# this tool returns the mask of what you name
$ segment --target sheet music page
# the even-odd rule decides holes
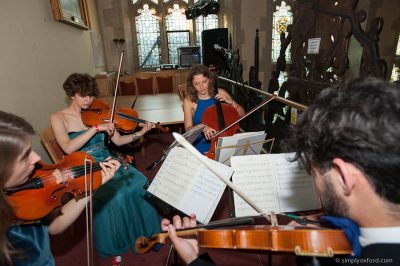
[[[188,141],[188,142],[192,144],[202,132],[205,126],[206,125],[200,124],[198,124],[188,131],[181,135]],[[181,145],[175,140],[170,146],[169,148],[171,149],[175,147],[175,146],[182,147],[182,145]]]
[[[216,161],[220,162],[226,165],[231,165],[230,160],[231,157],[234,156],[244,155],[244,151],[246,155],[253,154],[252,150],[255,150],[258,155],[261,150],[263,144],[251,145],[251,144],[263,141],[266,137],[266,133],[263,131],[258,131],[256,132],[251,132],[239,133],[232,136],[224,137],[220,137],[218,140],[217,147],[239,146],[244,144],[248,141],[250,145],[246,151],[245,146],[228,148],[216,149]]]
[[[274,159],[276,167],[277,180],[279,200],[280,208],[281,212],[289,212],[311,210],[322,208],[316,192],[312,176],[307,173],[297,162],[290,162],[288,159],[292,158],[294,154],[269,154]]]
[[[260,208],[267,213],[271,211],[279,212],[279,207],[275,169],[274,162],[265,157],[265,155],[248,155],[246,156],[235,156],[231,158],[231,166],[234,171],[233,178],[233,183],[245,194]],[[234,193],[235,216],[238,217],[257,215],[259,214],[238,195]]]
[[[262,147],[264,143],[262,143],[265,139],[267,134],[263,132],[262,133],[262,134],[244,138],[238,140],[237,145],[238,146],[235,151],[235,155],[233,156],[248,155],[256,155],[260,154]],[[248,144],[250,145],[247,147],[243,145]]]
[[[211,218],[221,197],[226,185],[205,166],[200,162],[188,151],[184,148],[180,147],[176,147],[171,150],[156,176],[149,187],[148,191],[162,200],[188,215],[195,213],[198,221],[206,225]],[[230,167],[223,165],[207,158],[207,160],[212,161],[220,174],[225,178],[229,179],[233,171]]]
[[[287,159],[294,154],[283,154],[268,154],[258,155],[238,156],[232,157],[231,162],[234,170],[233,183],[241,188],[262,209],[267,213],[273,210],[277,213],[319,209],[321,205],[316,193],[312,177],[307,174],[305,170],[300,168],[297,162],[291,162]],[[252,215],[257,213],[251,207],[236,195],[234,195],[236,216]]]

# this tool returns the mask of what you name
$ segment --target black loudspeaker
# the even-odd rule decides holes
[[[217,28],[215,29],[211,29],[202,31],[202,54],[203,64],[208,67],[211,65],[214,65],[219,73],[223,72],[223,71],[227,70],[228,66],[223,54],[221,52],[214,49],[214,45],[217,44],[221,47],[228,49],[228,28]]]

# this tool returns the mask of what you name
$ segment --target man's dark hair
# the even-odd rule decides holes
[[[389,201],[396,204],[400,204],[400,195],[398,191],[400,184],[400,88],[384,81],[372,78],[357,79],[341,85],[323,90],[317,98],[301,116],[293,132],[293,137],[289,139],[290,146],[296,153],[295,160],[300,160],[309,172],[315,167],[324,173],[330,169],[334,158],[340,158],[354,165],[365,174],[368,180],[373,186],[377,194]]]

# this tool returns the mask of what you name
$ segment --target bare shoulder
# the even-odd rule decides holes
[[[63,111],[65,110],[61,110],[61,111],[56,112],[52,114],[51,113],[50,120],[52,122],[59,121],[63,121],[64,119]]]
[[[64,125],[66,122],[65,110],[65,109],[52,114],[50,117],[50,124],[54,127],[56,125]]]
[[[192,102],[191,98],[188,96],[187,95],[184,99],[183,104],[187,106],[194,106],[195,104],[196,103]]]

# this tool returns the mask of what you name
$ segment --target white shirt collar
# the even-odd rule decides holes
[[[365,246],[377,243],[400,243],[400,227],[376,227],[362,228],[361,226],[360,231],[361,234],[359,238],[361,246]]]

